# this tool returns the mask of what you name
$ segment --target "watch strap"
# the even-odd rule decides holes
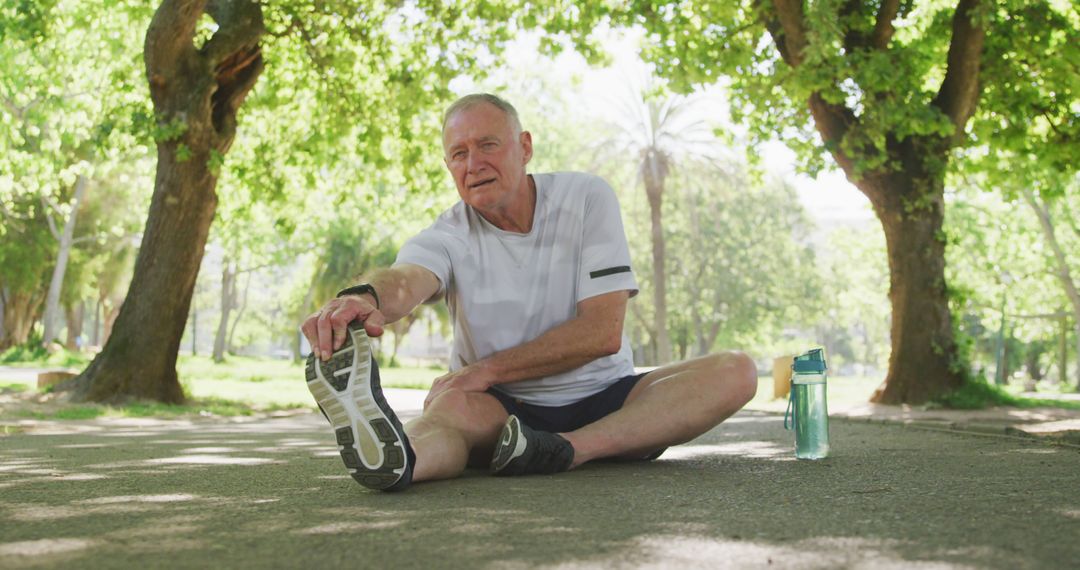
[[[369,294],[374,298],[377,310],[381,308],[380,300],[376,291],[372,285],[367,283],[364,283],[346,288],[338,292],[336,296],[338,298],[349,295],[354,295]]]

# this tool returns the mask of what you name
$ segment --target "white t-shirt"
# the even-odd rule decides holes
[[[395,262],[423,266],[437,275],[454,322],[454,339],[449,369],[457,370],[497,352],[523,344],[576,316],[578,301],[613,291],[629,290],[631,297],[638,292],[615,191],[601,178],[584,173],[532,174],[537,194],[532,229],[527,235],[502,230],[489,223],[472,208],[460,201],[438,217],[432,225],[405,243]],[[496,385],[496,389],[530,404],[557,406],[573,403],[605,389],[620,378],[634,373],[631,348],[624,332],[620,351],[561,374]]]

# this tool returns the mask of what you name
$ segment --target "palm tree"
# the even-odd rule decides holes
[[[613,132],[597,143],[598,157],[606,163],[634,158],[637,178],[643,185],[649,205],[651,226],[653,290],[654,309],[652,326],[645,325],[655,345],[655,364],[663,364],[672,361],[672,346],[667,323],[665,247],[662,208],[667,180],[676,167],[690,163],[703,163],[722,172],[721,158],[724,147],[715,134],[714,126],[707,120],[710,103],[716,103],[715,98],[700,94],[685,96],[671,93],[665,86],[657,84],[650,75],[641,80],[625,82],[625,91],[619,96],[612,97],[599,112]]]

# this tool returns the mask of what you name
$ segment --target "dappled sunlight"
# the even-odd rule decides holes
[[[896,550],[905,544],[899,540],[844,537],[819,537],[788,544],[772,544],[767,542],[680,535],[652,535],[634,539],[627,545],[608,554],[541,566],[546,569],[658,568],[662,567],[683,568],[780,568],[825,569],[844,567],[929,570],[938,569],[961,570],[978,566],[943,560],[914,560],[904,557]],[[944,558],[963,559],[975,553],[956,550],[936,554]],[[508,562],[495,562],[490,568],[515,568],[522,565]],[[926,551],[920,556],[935,555]]]
[[[87,504],[91,505],[106,504],[131,503],[167,503],[193,501],[199,497],[188,494],[165,494],[163,495],[132,495],[105,497],[76,501],[72,504]]]
[[[280,447],[300,447],[321,446],[325,445],[325,441],[320,441],[308,439],[283,439],[276,442]]]
[[[1024,454],[1047,455],[1052,455],[1060,452],[1059,448],[1043,447],[1036,448],[1032,447],[1033,448],[1024,448],[1010,449],[1004,453],[1019,453]]]
[[[719,444],[709,444],[705,445],[685,444],[669,448],[658,460],[682,460],[707,456],[715,456],[719,455],[755,458],[765,458],[781,460],[794,459],[790,446],[780,446],[773,442],[761,441],[747,441]]]
[[[25,469],[34,469],[45,463],[45,461],[40,459],[31,458],[29,459],[17,459],[7,460],[0,462],[0,473],[10,472],[23,473]]]
[[[196,447],[194,448],[189,448],[180,450],[179,453],[192,454],[203,454],[226,453],[232,453],[242,451],[240,448],[230,447]]]
[[[49,477],[50,480],[62,482],[83,481],[90,481],[110,478],[108,475],[92,473],[72,473],[68,474],[54,474]]]
[[[1025,432],[1033,434],[1050,434],[1074,431],[1080,431],[1080,419],[1068,419],[1066,420],[1048,421],[1023,427]]]
[[[114,514],[129,514],[161,509],[161,505],[148,503],[137,504],[133,503],[122,503],[120,504],[94,505],[66,505],[58,506],[15,504],[6,505],[11,519],[21,521],[35,521],[58,520],[80,517],[96,516]]]
[[[261,465],[279,463],[285,462],[267,458],[245,457],[231,457],[215,455],[191,455],[176,457],[145,460],[141,463],[156,465],[185,464],[212,465]]]
[[[298,534],[330,534],[361,533],[376,530],[381,530],[395,528],[401,525],[403,521],[390,521],[368,522],[352,521],[332,523],[295,531],[294,532]]]
[[[33,558],[50,555],[75,552],[88,549],[99,543],[95,540],[71,538],[63,538],[61,539],[46,539],[5,543],[0,543],[0,557],[20,557]]]
[[[159,435],[159,432],[149,431],[141,431],[133,430],[129,431],[125,430],[110,430],[99,434],[97,434],[103,437],[113,437],[117,438],[128,437],[132,438],[141,437],[147,437]]]

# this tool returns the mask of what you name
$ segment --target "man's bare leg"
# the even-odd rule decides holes
[[[453,389],[442,393],[431,402],[420,417],[409,421],[404,427],[416,456],[413,477],[413,482],[451,478],[460,475],[469,463],[470,455],[474,458],[473,464],[486,466],[491,457],[495,443],[508,417],[506,411],[496,398],[487,393],[477,392],[465,392]]]
[[[642,378],[630,393],[622,408],[606,417],[575,431],[561,434],[574,446],[574,467],[591,460],[606,457],[643,457],[656,450],[688,441],[704,433],[735,413],[754,397],[757,384],[757,372],[753,361],[742,352],[723,352],[658,368]]]

